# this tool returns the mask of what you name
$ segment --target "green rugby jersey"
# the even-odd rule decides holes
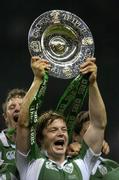
[[[9,140],[11,139],[8,139],[5,133],[6,133],[6,130],[5,130],[0,133],[0,179],[7,180],[15,180],[19,179],[18,172],[16,168],[15,157],[15,144],[14,144]]]
[[[103,180],[107,179],[107,175],[109,177],[110,172],[115,171],[116,168],[119,168],[119,164],[118,163],[114,161],[109,159],[105,159],[101,157],[100,157],[96,163],[92,171],[91,178],[90,176],[90,180],[98,180],[103,179]],[[111,178],[112,174],[112,172],[110,176]],[[117,170],[116,173],[117,171],[119,175],[119,173]],[[114,178],[113,180],[115,180]]]
[[[84,144],[82,149],[83,151],[81,154],[73,159],[66,159],[62,164],[58,164],[55,162],[49,159],[48,159],[47,155],[41,155],[41,157],[35,160],[29,161],[28,155],[24,155],[18,151],[17,152],[17,166],[20,173],[20,179],[23,180],[89,180],[90,175],[93,168],[98,158],[98,156],[93,153],[92,150],[87,147],[88,146]]]
[[[114,169],[113,170],[108,172],[102,179],[103,180],[119,180],[119,167]]]

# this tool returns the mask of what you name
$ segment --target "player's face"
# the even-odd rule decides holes
[[[91,121],[85,121],[87,122],[83,123],[83,126],[80,133],[80,135],[83,139],[83,137],[86,132],[89,126],[90,122]]]
[[[55,160],[59,158],[60,160],[60,158],[64,158],[65,157],[66,147],[67,149],[68,139],[67,128],[65,122],[61,119],[55,119],[52,123],[47,126],[43,131],[43,137],[44,135],[43,144],[44,147],[43,147],[47,152],[49,156],[52,160]]]
[[[88,121],[84,122],[81,130],[79,134],[78,134],[74,132],[73,135],[73,139],[72,137],[73,141],[74,142],[80,142],[83,138],[83,137],[87,130],[89,126],[90,122],[91,121]]]
[[[19,114],[21,105],[23,100],[23,98],[19,96],[16,96],[12,98],[8,101],[6,109],[6,113],[4,115],[5,120],[8,127],[11,128],[16,128]]]

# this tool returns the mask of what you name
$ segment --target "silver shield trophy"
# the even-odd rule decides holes
[[[30,28],[28,35],[28,45],[31,56],[39,56],[49,61],[51,65],[51,69],[49,73],[52,76],[59,78],[65,79],[69,79],[77,76],[80,72],[79,65],[83,63],[87,57],[90,57],[94,55],[94,42],[93,37],[89,28],[83,21],[83,20],[74,14],[70,12],[62,10],[52,10],[44,13],[35,19]]]

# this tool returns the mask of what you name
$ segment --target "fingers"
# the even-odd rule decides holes
[[[98,71],[97,70],[96,66],[91,66],[93,65],[89,66],[91,65],[88,66],[84,68],[80,68],[80,73],[85,74],[90,73]]]
[[[31,59],[31,63],[32,67],[38,68],[46,70],[48,70],[52,67],[51,66],[47,60],[46,59],[42,59],[38,56],[33,56]]]
[[[85,62],[80,65],[82,67],[84,67],[88,65],[89,64],[94,64],[96,60],[96,58],[92,57],[91,58],[87,58]]]
[[[95,63],[96,59],[97,58],[87,58],[85,62],[84,63],[80,65],[80,73],[84,74],[91,73],[96,73],[97,71],[97,67]]]
[[[38,61],[44,62],[44,63],[48,64],[49,63],[46,59],[42,59],[38,56],[35,56],[31,57],[31,59],[32,63]]]
[[[68,154],[66,155],[73,157],[71,156],[75,156],[79,154],[79,152],[74,151],[76,152],[70,152],[72,151],[68,152]]]
[[[79,154],[81,147],[81,145],[77,142],[75,142],[71,144],[68,146],[67,153],[67,155],[71,156],[75,156]]]
[[[106,155],[108,155],[110,151],[110,148],[108,143],[104,140],[103,143],[102,148],[102,152]]]
[[[42,59],[38,56],[33,56],[31,59],[31,67],[34,74],[34,77],[37,77],[39,79],[43,78],[43,76],[44,76],[46,71],[50,70],[51,66],[47,60],[43,59]]]

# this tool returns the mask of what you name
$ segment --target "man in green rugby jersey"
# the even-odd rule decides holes
[[[2,106],[3,110],[3,114],[6,126],[7,126],[7,128],[1,131],[0,134],[0,179],[3,180],[14,180],[19,179],[18,171],[17,171],[15,163],[15,150],[16,146],[15,144],[16,138],[16,134],[17,122],[19,114],[21,104],[24,96],[25,96],[26,92],[22,89],[20,89],[16,88],[9,91],[5,100],[5,101]]]
[[[69,145],[67,152],[70,156],[73,155],[77,155],[77,153],[80,153],[82,141],[83,141],[83,137],[85,134],[90,124],[90,118],[89,111],[81,111],[77,116],[74,127],[73,137],[72,140],[72,144]],[[119,164],[116,162],[110,159],[107,159],[100,156],[93,169],[90,178],[90,180],[98,180],[102,179],[104,180],[108,177],[109,179],[114,176],[115,179],[113,180],[117,180],[119,179]],[[109,147],[106,141],[104,140],[103,142],[102,151],[105,155],[109,153]],[[78,145],[77,143],[78,141]],[[117,178],[118,176],[118,179]]]
[[[20,112],[18,122],[16,143],[17,145],[17,165],[20,175],[21,180],[39,180],[37,179],[46,180],[66,180],[89,180],[90,175],[95,164],[100,154],[101,149],[104,137],[104,133],[107,122],[105,106],[99,91],[96,79],[97,77],[97,67],[95,63],[95,58],[88,58],[80,67],[80,72],[84,75],[90,73],[89,78],[89,107],[91,123],[83,138],[82,146],[83,151],[80,155],[75,158],[70,159],[66,157],[66,151],[68,144],[68,137],[67,128],[65,120],[63,116],[52,111],[45,112],[44,114],[40,116],[36,125],[36,130],[37,142],[39,146],[40,156],[37,158],[29,159],[29,156],[32,150],[32,144],[30,144],[30,138],[34,139],[33,138],[30,133],[31,133],[33,123],[28,122],[30,118],[29,113],[29,109],[34,97],[37,102],[36,95],[41,85],[42,87],[43,78],[45,74],[45,70],[50,68],[48,62],[37,57],[32,57],[31,62],[31,66],[34,74],[34,78],[32,84],[23,101]]]

